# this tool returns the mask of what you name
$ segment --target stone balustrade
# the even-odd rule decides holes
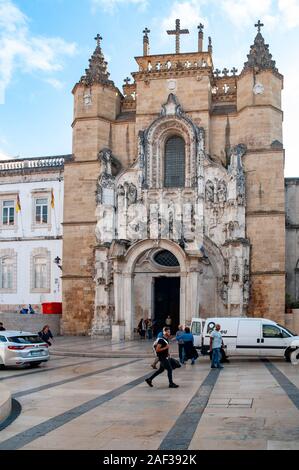
[[[70,159],[72,155],[61,155],[63,156],[43,157],[38,158],[18,159],[8,160],[0,162],[0,172],[14,171],[18,171],[28,169],[51,168],[63,168],[65,161]]]

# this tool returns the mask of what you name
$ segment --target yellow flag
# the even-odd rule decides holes
[[[51,191],[51,207],[54,208],[55,206],[55,201],[53,189]]]
[[[17,213],[21,211],[21,207],[19,195],[17,195],[16,207],[16,211]]]

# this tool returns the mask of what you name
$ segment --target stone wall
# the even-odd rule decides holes
[[[8,313],[0,313],[0,322],[2,322],[6,330],[16,330],[25,331],[29,332],[36,333],[41,330],[44,326],[48,324],[53,335],[54,336],[60,335],[60,329],[61,315],[39,314],[40,313],[32,314],[21,314],[10,312]]]
[[[287,272],[286,281],[286,292],[290,295],[292,300],[299,300],[299,178],[286,178],[285,182],[286,200],[286,274]]]

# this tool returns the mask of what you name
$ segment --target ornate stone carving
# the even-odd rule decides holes
[[[232,269],[232,281],[235,282],[239,282],[240,276],[240,271],[238,262],[238,258],[236,257],[235,256],[234,263]]]
[[[105,173],[111,175],[112,173],[112,153],[110,149],[106,148],[103,148],[99,153],[98,158],[103,164],[103,173]]]
[[[137,189],[136,187],[132,182],[129,186],[128,184],[127,195],[128,201],[128,205],[135,204],[137,200]]]
[[[255,38],[254,43],[251,47],[248,55],[247,56],[248,60],[244,64],[243,72],[249,69],[254,69],[255,71],[264,70],[272,70],[278,72],[276,65],[274,60],[272,60],[272,56],[269,51],[269,45],[265,43],[264,39],[261,33],[259,31]]]
[[[209,203],[213,204],[214,202],[214,192],[215,190],[213,182],[210,180],[209,179],[206,183],[205,190],[205,196],[206,202],[209,206]]]
[[[219,203],[223,206],[225,203],[227,199],[227,187],[225,181],[222,180],[218,182],[217,189],[217,198]]]
[[[183,113],[183,110],[176,97],[173,93],[170,93],[168,97],[167,102],[163,105],[162,106],[161,112],[161,116],[165,117],[163,116],[175,115],[180,117]]]
[[[108,79],[110,75],[107,70],[107,63],[104,58],[100,44],[100,42],[102,39],[99,33],[95,39],[97,42],[97,46],[92,56],[89,60],[89,68],[85,70],[85,74],[81,78],[79,82],[87,86],[91,86],[92,84],[99,83],[105,85],[109,85],[114,87],[114,82]]]
[[[103,167],[102,172],[99,177],[97,182],[96,197],[96,204],[114,204],[115,177],[112,174],[112,153],[110,149],[104,148],[99,153],[98,158],[102,163]]]
[[[236,178],[236,200],[238,205],[245,205],[246,201],[245,192],[245,177],[243,169],[242,160],[243,155],[246,153],[247,147],[243,144],[239,144],[232,148],[231,155],[231,160],[229,168],[229,172],[233,178]]]

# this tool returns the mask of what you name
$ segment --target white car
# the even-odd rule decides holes
[[[43,362],[49,361],[49,352],[48,345],[37,334],[28,332],[8,330],[0,331],[0,367],[11,366],[22,366],[27,364],[31,367],[37,367]]]

